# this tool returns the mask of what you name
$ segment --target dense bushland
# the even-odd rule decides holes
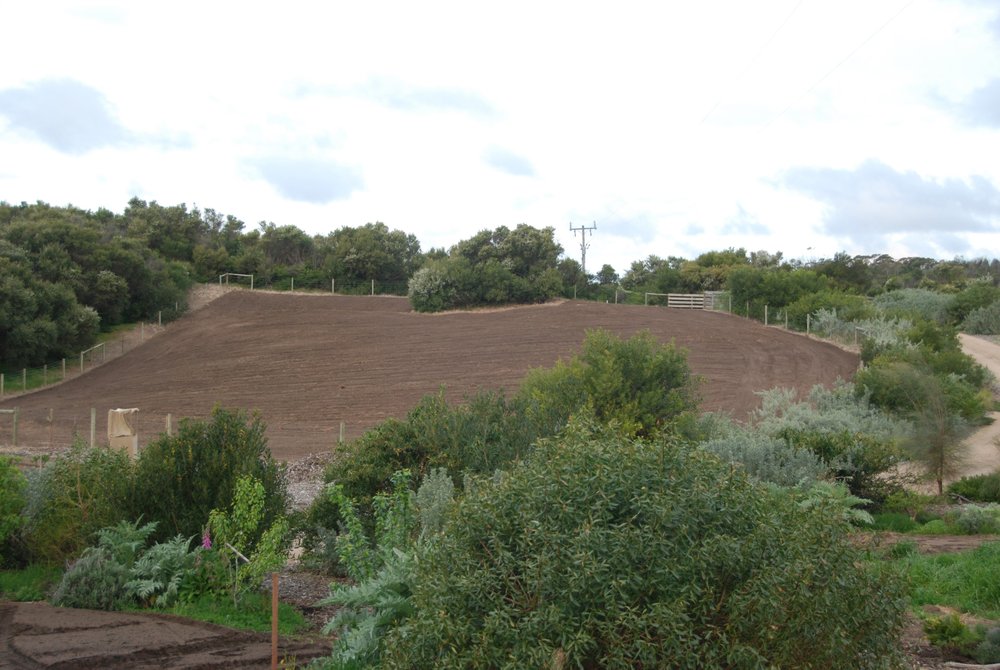
[[[480,482],[458,502],[441,535],[418,555],[413,580],[413,615],[389,633],[382,667],[398,668],[549,667],[889,667],[899,658],[896,643],[903,608],[901,585],[890,576],[859,562],[861,555],[847,540],[848,525],[827,507],[801,507],[791,495],[757,485],[707,453],[666,440],[638,441],[611,431],[574,424],[561,438],[541,441],[527,459],[493,480]]]
[[[209,421],[184,421],[176,436],[162,436],[145,448],[134,463],[123,451],[88,447],[79,442],[68,452],[50,458],[38,468],[29,470],[21,507],[5,545],[5,559],[16,562],[62,563],[75,557],[92,542],[99,529],[138,519],[154,524],[153,540],[166,540],[179,534],[185,537],[201,536],[213,509],[228,510],[236,497],[238,480],[251,476],[262,489],[260,516],[254,527],[244,531],[246,547],[249,552],[264,534],[285,512],[289,501],[283,467],[274,461],[267,448],[263,423],[258,416],[217,408]],[[0,501],[12,500],[15,507],[18,503],[16,487],[0,495]]]

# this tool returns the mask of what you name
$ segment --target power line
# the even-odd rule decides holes
[[[877,36],[907,9],[917,0],[910,0],[891,16],[872,33],[868,36],[805,91],[793,100],[778,114],[770,120],[763,130],[767,130],[796,104],[801,100],[809,95],[841,67]]]
[[[729,89],[735,88],[743,79],[756,63],[760,57],[798,10],[805,0],[799,0],[796,4],[780,24],[763,44],[758,49],[754,56],[740,73],[736,79],[729,87]],[[699,125],[704,123],[715,111],[721,104],[725,96],[721,95],[709,111],[703,117]]]

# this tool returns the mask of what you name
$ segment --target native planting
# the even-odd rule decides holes
[[[891,667],[900,659],[895,639],[902,620],[902,587],[895,579],[861,560],[861,553],[847,541],[848,523],[826,505],[801,506],[792,495],[761,486],[704,451],[668,440],[641,441],[610,429],[574,423],[561,437],[540,442],[528,458],[493,480],[480,482],[461,499],[437,541],[428,545],[416,562],[412,600],[414,613],[389,633],[382,659],[385,668],[488,668],[510,663],[519,667],[844,667]]]

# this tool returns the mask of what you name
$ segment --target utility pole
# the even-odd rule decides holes
[[[574,233],[574,237],[578,230],[581,234],[581,245],[582,267],[582,272],[586,277],[586,252],[590,245],[587,241],[587,230],[591,231],[596,229],[596,222],[594,222],[592,226],[588,227],[587,226],[573,227],[572,223],[570,223],[570,228]]]

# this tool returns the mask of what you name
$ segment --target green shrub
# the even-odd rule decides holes
[[[580,353],[568,361],[560,361],[551,369],[533,370],[525,379],[518,395],[529,400],[531,412],[546,418],[542,423],[558,429],[573,416],[585,411],[602,423],[616,426],[629,435],[649,437],[672,429],[679,418],[697,408],[696,379],[691,376],[684,351],[671,344],[663,345],[647,330],[625,340],[603,330],[592,330],[587,333]]]
[[[175,436],[162,435],[143,450],[138,459],[136,478],[136,499],[134,515],[159,522],[156,539],[163,540],[179,534],[185,536],[200,536],[212,509],[229,509],[235,495],[236,483],[241,477],[251,476],[262,484],[265,494],[262,529],[268,527],[283,515],[288,505],[287,486],[283,467],[274,460],[267,446],[264,423],[258,414],[247,416],[244,412],[215,408],[209,421],[184,420]],[[251,546],[258,541],[260,531],[248,539]]]
[[[963,506],[959,514],[953,523],[963,534],[992,534],[1000,532],[1000,505],[992,504],[987,506],[967,505]]]
[[[113,610],[121,609],[130,600],[125,588],[129,576],[128,569],[113,559],[110,552],[103,548],[89,548],[80,558],[76,560],[64,575],[52,598],[52,603],[58,606],[90,609]]]
[[[454,473],[489,473],[525,454],[540,434],[549,434],[529,418],[523,402],[506,398],[503,393],[483,391],[465,400],[463,405],[449,405],[443,392],[426,396],[401,420],[389,419],[371,429],[359,438],[345,445],[326,470],[325,480],[342,485],[344,493],[366,509],[373,494],[390,489],[392,473],[407,469],[418,482],[434,467],[443,467]],[[309,514],[329,529],[337,520],[337,509],[324,500]]]
[[[965,625],[956,614],[949,614],[941,617],[931,617],[925,620],[923,626],[924,631],[932,645],[970,656],[972,652],[983,639]]]
[[[416,494],[415,502],[420,518],[420,533],[421,537],[437,534],[442,530],[448,510],[451,509],[454,500],[455,488],[453,480],[444,468],[436,468],[431,471],[421,484]]]
[[[52,564],[60,564],[78,555],[87,547],[98,530],[131,517],[130,508],[133,464],[124,451],[88,447],[78,441],[68,452],[49,459],[41,468],[28,474],[28,485],[25,491],[24,525],[20,538],[21,548],[31,561]]]
[[[892,316],[916,317],[924,320],[928,320],[943,324],[949,320],[949,311],[955,300],[955,296],[921,288],[906,288],[883,293],[873,298],[873,304]]]
[[[809,293],[798,298],[787,306],[789,324],[802,331],[806,330],[807,322],[807,315],[812,315],[821,310],[829,312],[836,311],[837,317],[845,322],[859,321],[874,315],[874,311],[870,305],[863,297],[831,290],[824,290],[816,293]]]
[[[873,515],[873,529],[881,531],[888,531],[900,533],[905,533],[913,531],[918,527],[918,523],[907,514],[894,512],[882,512]]]
[[[985,631],[983,639],[973,652],[973,656],[978,663],[983,664],[990,664],[1000,662],[1000,627],[992,627]]]
[[[960,534],[954,526],[941,519],[934,519],[921,525],[917,530],[917,533],[931,535],[945,535]]]
[[[812,453],[825,464],[831,477],[843,480],[853,494],[879,503],[900,488],[900,477],[894,474],[895,466],[903,460],[903,454],[898,443],[903,431],[903,424],[870,405],[863,393],[859,397],[847,383],[832,389],[817,386],[811,391],[807,400],[799,401],[793,389],[774,389],[761,393],[761,408],[754,413],[754,427],[756,431],[786,441],[792,448]]]
[[[807,485],[826,475],[828,471],[827,465],[816,455],[805,449],[797,449],[790,446],[786,440],[770,436],[750,430],[734,432],[731,436],[713,438],[702,443],[701,447],[726,461],[739,464],[750,476],[759,481],[772,483],[782,486]]]
[[[933,496],[917,493],[907,489],[903,489],[887,497],[882,507],[885,512],[893,512],[904,513],[910,519],[915,521],[925,514],[928,506],[937,499]]]
[[[959,495],[970,500],[978,502],[985,502],[1000,503],[1000,472],[963,477],[959,480],[950,484],[947,490],[949,494]]]
[[[1000,288],[987,281],[973,281],[965,288],[955,295],[949,311],[952,323],[962,323],[974,311],[985,308],[1000,300]]]
[[[661,443],[651,444],[573,424],[562,438],[542,441],[529,458],[492,484],[483,480],[464,495],[441,536],[419,555],[414,580],[414,615],[390,632],[382,661],[385,668],[600,667],[890,667],[900,661],[897,639],[904,604],[898,582],[859,562],[861,554],[848,541],[849,526],[824,506],[804,510],[792,496],[754,484],[742,473],[701,450]]]
[[[217,551],[227,558],[231,567],[229,577],[234,605],[238,604],[239,596],[245,591],[259,588],[265,574],[284,564],[289,525],[284,515],[273,519],[268,517],[268,497],[264,485],[252,476],[244,475],[237,480],[231,504],[226,509],[212,509],[208,516],[206,541],[214,541]]]
[[[0,567],[6,566],[10,562],[8,542],[11,538],[20,528],[23,523],[22,511],[26,503],[25,497],[26,479],[17,467],[13,458],[0,456]]]
[[[442,528],[444,518],[453,501],[454,484],[444,469],[435,469],[426,478],[415,496],[408,490],[409,476],[405,471],[394,474],[394,492],[375,496],[376,532],[372,542],[365,542],[360,523],[354,514],[352,501],[344,499],[335,487],[330,491],[345,513],[345,532],[339,539],[344,543],[337,546],[343,553],[342,562],[350,568],[351,576],[357,580],[355,584],[332,587],[330,596],[319,604],[341,606],[340,610],[324,629],[325,633],[338,632],[333,654],[322,667],[337,669],[377,667],[384,650],[385,634],[413,614],[412,594],[414,565],[413,557],[414,545],[430,541]],[[420,520],[419,536],[416,532],[418,512]]]
[[[970,312],[961,325],[961,330],[966,333],[978,335],[995,335],[1000,334],[1000,299],[986,306],[974,310]]]
[[[72,564],[63,576],[53,596],[53,604],[66,607],[112,610],[119,609],[132,599],[128,586],[131,568],[144,549],[147,539],[155,530],[155,522],[140,527],[138,523],[123,522],[104,528],[97,533],[98,543],[84,551],[81,557]]]

